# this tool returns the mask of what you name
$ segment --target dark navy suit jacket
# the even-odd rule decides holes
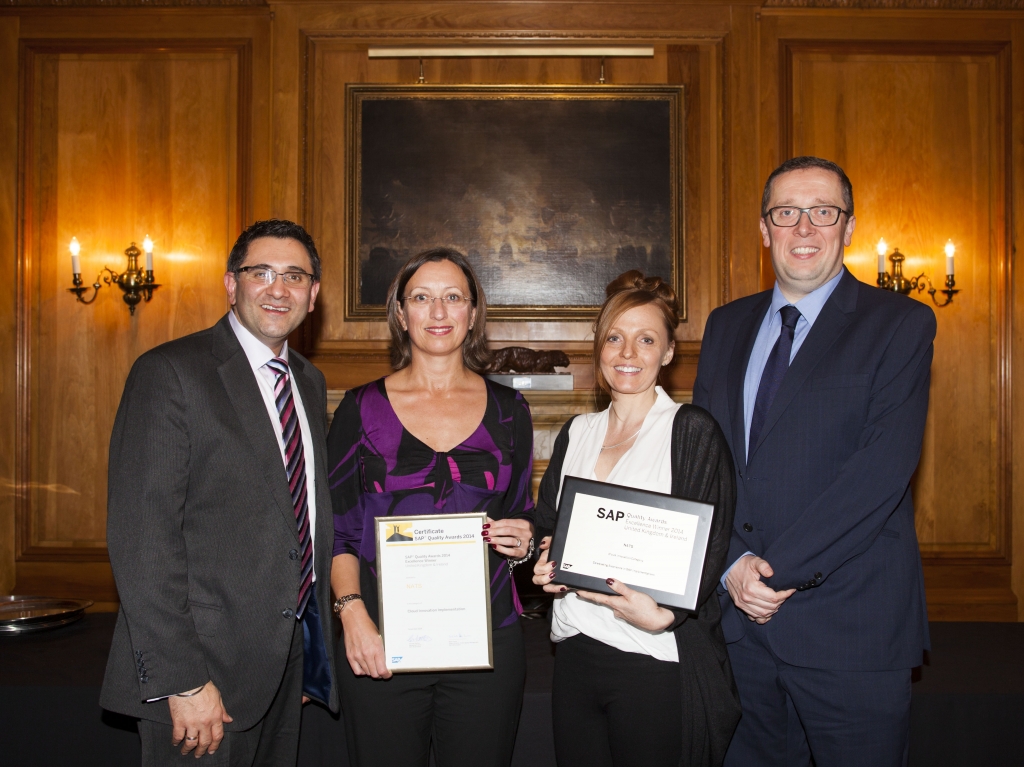
[[[711,312],[705,330],[692,402],[714,414],[729,441],[737,471],[738,497],[728,563],[749,551],[766,559],[775,572],[767,585],[776,590],[799,588],[764,627],[751,623],[720,588],[726,641],[735,643],[749,630],[763,630],[777,656],[795,666],[855,671],[911,668],[920,665],[928,640],[924,585],[909,484],[919,459],[927,410],[935,319],[931,308],[910,298],[863,284],[845,271],[790,366],[769,411],[757,445],[746,456],[742,385],[754,341],[771,300],[771,290],[737,300]]]

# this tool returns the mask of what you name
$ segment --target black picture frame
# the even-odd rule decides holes
[[[584,575],[565,569],[564,552],[576,496],[580,493],[608,499],[610,503],[620,501],[658,509],[694,515],[698,518],[685,593],[677,594],[640,586],[624,581],[631,588],[648,593],[658,604],[696,612],[715,507],[711,504],[573,476],[566,476],[563,481],[549,558],[557,563],[553,583],[608,594],[615,594],[603,578]],[[609,528],[609,535],[613,537],[617,529]]]
[[[348,182],[345,319],[384,321],[386,289],[406,259],[427,248],[449,246],[465,253],[478,273],[488,299],[488,318],[494,320],[593,320],[609,280],[633,267],[668,280],[680,298],[681,320],[687,318],[683,221],[685,94],[684,85],[346,85]]]

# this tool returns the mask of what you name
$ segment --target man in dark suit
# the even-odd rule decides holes
[[[816,765],[882,767],[907,763],[911,669],[921,663],[928,636],[923,580],[909,484],[919,458],[927,409],[935,318],[930,308],[912,299],[860,283],[843,266],[844,248],[850,245],[855,224],[852,187],[841,167],[819,158],[800,157],[774,170],[765,187],[760,224],[764,245],[770,248],[776,281],[774,289],[729,303],[710,314],[704,335],[693,401],[716,416],[730,443],[737,471],[738,498],[727,572],[722,580],[723,626],[744,712],[725,763],[733,767]]]
[[[313,309],[320,282],[320,260],[311,237],[296,223],[272,220],[255,223],[239,237],[230,254],[224,280],[231,311],[212,328],[159,346],[138,358],[128,378],[111,436],[108,490],[108,548],[121,602],[100,701],[104,708],[138,717],[144,765],[183,764],[194,756],[212,764],[280,766],[296,763],[301,704],[311,697],[338,710],[333,664],[329,605],[334,526],[326,475],[326,389],[323,375],[287,345],[287,337]]]

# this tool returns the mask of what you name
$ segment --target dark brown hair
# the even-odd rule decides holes
[[[419,268],[429,262],[450,261],[463,272],[469,287],[471,304],[476,310],[475,318],[462,347],[464,365],[471,370],[482,374],[490,363],[491,353],[487,346],[486,333],[486,301],[484,292],[475,273],[466,257],[456,250],[442,247],[424,251],[414,256],[403,265],[389,287],[386,302],[387,319],[392,341],[390,350],[391,364],[394,370],[401,370],[410,364],[412,356],[408,333],[402,326],[399,316],[400,299],[404,294],[407,284]]]
[[[610,389],[600,369],[601,353],[610,329],[622,314],[636,307],[652,304],[662,313],[670,343],[674,341],[674,332],[679,323],[679,309],[676,294],[672,287],[658,276],[646,277],[640,270],[631,270],[620,275],[606,287],[606,299],[600,310],[594,325],[593,361],[596,385],[605,393],[610,393]]]
[[[237,274],[245,262],[250,244],[258,238],[271,237],[279,239],[294,239],[304,246],[310,260],[314,281],[321,282],[321,261],[313,239],[302,226],[287,220],[270,219],[256,222],[250,226],[239,236],[230,252],[227,263],[227,271]]]

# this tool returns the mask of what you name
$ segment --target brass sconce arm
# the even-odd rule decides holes
[[[954,295],[960,291],[954,288],[955,284],[955,280],[953,275],[947,275],[945,281],[945,288],[940,290],[934,287],[932,281],[922,273],[922,274],[912,280],[912,284],[916,288],[918,292],[922,292],[926,289],[924,283],[927,282],[927,291],[936,306],[941,308],[952,302]],[[936,297],[936,292],[942,292],[946,297],[945,302],[939,303]]]
[[[99,281],[100,277],[97,275],[97,281],[92,284],[93,294],[91,298],[86,299],[82,296],[88,291],[89,287],[83,287],[83,280],[78,272],[73,275],[73,283],[74,287],[66,289],[69,291],[76,294],[76,300],[84,304],[91,304],[96,298],[99,290],[102,286]]]

